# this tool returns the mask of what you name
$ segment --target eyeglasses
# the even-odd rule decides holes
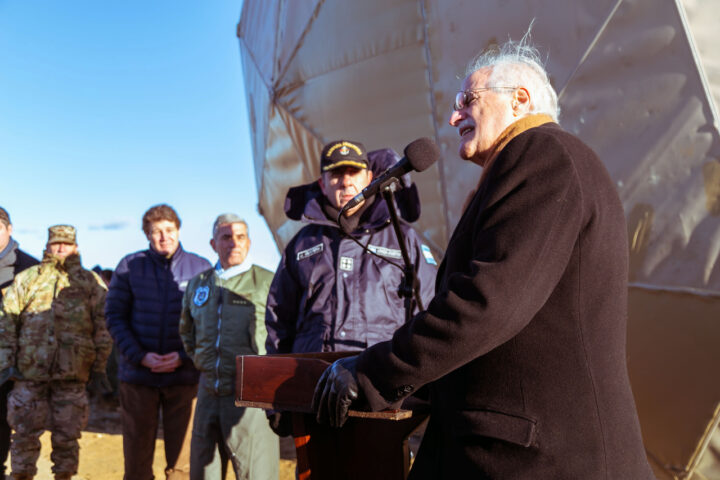
[[[479,93],[484,91],[491,90],[514,90],[518,87],[498,86],[500,87],[488,87],[466,90],[460,91],[456,94],[455,101],[453,107],[454,111],[458,111],[468,106],[479,97]]]

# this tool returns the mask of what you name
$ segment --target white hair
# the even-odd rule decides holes
[[[500,46],[495,46],[479,54],[468,63],[465,73],[466,77],[483,68],[492,68],[491,73],[488,79],[488,87],[524,87],[529,91],[531,101],[529,113],[541,113],[549,115],[557,123],[559,115],[559,109],[557,95],[550,82],[540,54],[536,47],[530,45],[532,23],[520,41],[509,40]]]
[[[213,239],[217,233],[218,228],[222,225],[227,224],[240,223],[245,225],[246,231],[249,235],[249,229],[246,221],[241,217],[233,213],[225,213],[218,216],[215,221],[213,225]]]

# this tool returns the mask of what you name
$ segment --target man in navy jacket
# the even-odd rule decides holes
[[[174,471],[179,457],[192,411],[192,401],[196,394],[199,374],[184,350],[178,329],[183,293],[189,279],[212,266],[207,260],[183,249],[179,242],[180,219],[169,205],[158,205],[149,209],[143,216],[143,230],[149,241],[151,248],[125,256],[119,263],[113,275],[106,301],[106,318],[108,327],[119,352],[119,394],[122,413],[125,480],[149,480],[153,478],[152,465],[159,415],[162,409],[163,427],[168,478],[189,478],[185,475]]]
[[[326,145],[321,156],[322,176],[317,182],[290,189],[286,201],[286,213],[289,218],[308,224],[290,241],[284,252],[271,286],[267,304],[266,325],[268,330],[267,353],[316,352],[360,350],[391,337],[393,333],[405,320],[404,300],[398,293],[402,280],[400,245],[390,224],[388,207],[383,198],[376,196],[349,210],[341,228],[336,222],[340,209],[372,181],[374,170],[381,172],[396,162],[397,158],[392,150],[378,150],[367,155],[361,143],[340,140]],[[405,243],[420,285],[420,297],[425,304],[432,298],[437,264],[419,235],[406,221],[402,220],[400,227],[405,237]],[[401,215],[413,221],[419,216],[419,202],[414,185],[395,194]]]
[[[406,320],[404,300],[399,294],[403,273],[398,266],[403,263],[399,244],[390,222],[388,206],[380,195],[374,196],[348,211],[349,215],[341,219],[342,229],[336,222],[340,209],[372,181],[373,173],[378,174],[397,162],[398,158],[392,150],[387,149],[366,153],[364,146],[357,142],[339,140],[326,145],[321,155],[322,176],[317,182],[289,189],[285,206],[287,217],[307,224],[290,242],[284,252],[271,286],[267,304],[266,323],[268,334],[266,348],[268,353],[358,351],[388,339]],[[416,188],[405,178],[405,188],[395,193],[394,197],[401,217],[400,228],[419,283],[421,300],[425,306],[433,294],[437,265],[428,247],[408,222],[418,219],[420,208]],[[286,419],[276,414],[270,417],[271,427],[280,435],[290,434]]]

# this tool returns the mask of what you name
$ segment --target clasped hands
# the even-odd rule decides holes
[[[312,401],[312,409],[317,412],[316,417],[318,423],[325,423],[337,428],[342,427],[346,421],[351,404],[359,398],[359,389],[356,370],[358,355],[339,359],[324,371],[316,385]]]
[[[141,362],[142,365],[148,368],[155,373],[167,373],[172,372],[179,367],[182,363],[178,352],[172,352],[162,355],[152,352],[148,352],[143,358]]]

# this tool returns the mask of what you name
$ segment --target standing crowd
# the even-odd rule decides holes
[[[389,149],[367,152],[360,142],[341,140],[327,144],[320,157],[321,176],[317,181],[290,190],[286,204],[288,217],[307,223],[285,249],[277,274],[246,261],[251,244],[247,223],[235,213],[220,214],[213,224],[210,243],[218,258],[214,266],[204,258],[183,249],[179,239],[181,221],[175,209],[165,204],[153,206],[142,217],[142,228],[150,247],[121,258],[108,285],[94,272],[82,268],[74,226],[52,225],[41,264],[17,248],[8,213],[0,208],[5,241],[0,243],[0,265],[6,289],[0,314],[0,382],[9,394],[6,445],[10,445],[13,480],[34,479],[40,448],[39,436],[47,429],[51,432],[53,471],[56,480],[70,479],[78,470],[80,434],[88,419],[87,391],[101,393],[109,391],[106,363],[114,344],[117,355],[125,480],[152,480],[155,440],[161,426],[164,440],[167,479],[221,479],[231,470],[238,479],[267,480],[279,478],[279,437],[292,434],[289,414],[235,407],[235,356],[249,354],[361,350],[388,338],[408,317],[399,291],[402,281],[400,242],[392,231],[387,200],[375,195],[349,211],[339,224],[335,222],[343,206],[400,157]],[[393,198],[401,214],[400,226],[417,278],[418,293],[424,303],[431,300],[437,264],[429,248],[409,223],[417,219],[420,211],[417,189],[406,176],[403,189]]]
[[[285,203],[287,217],[304,225],[285,247],[276,274],[248,262],[250,239],[246,222],[232,212],[216,217],[209,242],[219,258],[215,264],[184,250],[179,241],[180,218],[169,205],[156,205],[143,214],[142,227],[150,248],[125,256],[116,267],[107,291],[101,279],[81,266],[75,229],[68,225],[51,226],[41,263],[17,249],[8,212],[0,208],[0,282],[3,294],[0,316],[0,423],[0,456],[10,448],[13,479],[33,479],[43,430],[50,429],[54,479],[68,479],[77,472],[80,434],[89,414],[86,392],[106,390],[105,364],[114,342],[117,355],[126,480],[151,480],[155,440],[160,423],[165,437],[166,479],[220,479],[231,467],[237,479],[266,480],[278,478],[278,436],[292,434],[292,423],[286,413],[234,407],[235,355],[357,350],[329,366],[318,383],[313,401],[318,422],[341,428],[351,406],[375,410],[398,407],[404,399],[421,389],[430,396],[430,420],[410,476],[414,479],[651,479],[628,377],[625,357],[627,252],[623,208],[607,171],[592,150],[557,124],[557,97],[536,50],[523,39],[477,57],[469,65],[449,121],[460,136],[459,156],[484,168],[476,189],[471,192],[439,268],[429,247],[410,224],[420,216],[418,192],[407,176],[389,204],[378,194],[345,211],[343,207],[399,158],[391,149],[367,152],[361,142],[342,140],[326,143],[319,158],[320,178],[289,190]],[[413,302],[400,295],[402,247],[390,224],[391,208],[398,207],[403,241],[416,277]]]

